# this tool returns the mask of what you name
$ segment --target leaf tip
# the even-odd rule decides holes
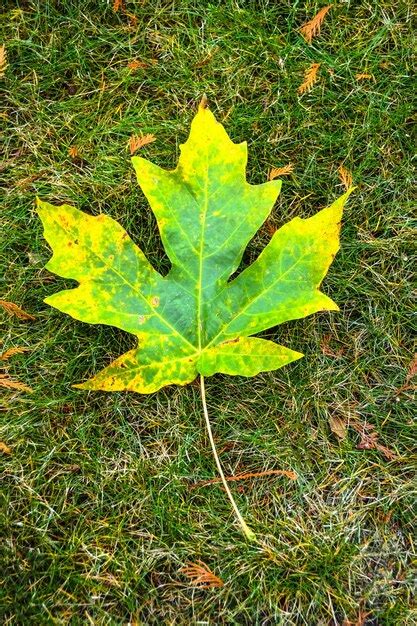
[[[356,185],[351,185],[347,190],[344,195],[345,200],[347,200],[352,193],[358,188]]]
[[[207,109],[208,105],[208,99],[206,94],[204,93],[199,104],[199,108],[198,106],[199,111]]]
[[[79,383],[77,384],[73,384],[72,383],[71,388],[81,389],[84,390],[89,388],[85,386],[87,384],[85,383]]]
[[[39,214],[44,207],[44,203],[40,198],[39,196],[36,196],[35,200],[36,210]]]

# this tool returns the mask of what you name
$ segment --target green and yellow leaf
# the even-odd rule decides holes
[[[86,382],[76,386],[84,389],[123,390],[150,393],[170,384],[185,385],[199,374],[210,375],[219,372],[235,375],[253,376],[259,372],[276,369],[301,357],[299,353],[269,341],[251,336],[278,324],[323,310],[337,310],[337,305],[320,290],[320,285],[339,247],[339,234],[342,211],[351,189],[331,205],[308,219],[295,218],[276,232],[257,260],[234,279],[229,280],[239,266],[246,246],[271,212],[281,187],[281,181],[272,180],[260,185],[251,185],[246,181],[247,143],[235,144],[203,103],[193,120],[189,137],[183,145],[176,170],[167,171],[141,157],[132,158],[138,181],[157,219],[160,235],[172,267],[166,277],[158,273],[120,225],[107,215],[91,216],[67,205],[55,206],[39,200],[38,211],[44,225],[45,237],[54,253],[46,268],[58,275],[78,281],[78,287],[62,291],[46,298],[47,303],[81,321],[115,326],[136,336],[139,344]]]

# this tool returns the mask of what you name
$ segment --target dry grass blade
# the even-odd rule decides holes
[[[352,185],[353,179],[351,172],[346,168],[342,165],[340,165],[338,169],[339,176],[341,181],[347,191]]]
[[[138,150],[146,145],[151,143],[155,141],[156,137],[152,134],[148,134],[141,137],[136,135],[132,135],[129,140],[129,144],[130,154],[132,155]]]
[[[236,481],[245,480],[252,478],[256,478],[273,475],[279,475],[288,477],[292,480],[296,480],[298,476],[295,472],[288,470],[267,470],[265,471],[257,472],[253,472],[243,473],[232,476],[227,476],[225,477],[228,482],[232,482]],[[204,486],[212,484],[217,484],[221,482],[221,478],[216,478],[203,481],[193,484],[194,489],[196,487]]]
[[[0,78],[4,78],[5,72],[8,66],[7,59],[7,52],[4,44],[0,46]]]
[[[324,7],[316,14],[314,18],[307,22],[300,28],[300,32],[308,43],[311,43],[314,36],[318,35],[320,32],[321,26],[326,15],[330,9],[332,5],[329,5]]]
[[[0,452],[1,452],[5,454],[11,454],[11,450],[4,442],[0,441]]]
[[[190,585],[199,587],[210,588],[220,587],[224,586],[224,582],[211,571],[206,564],[199,560],[195,563],[189,563],[178,571],[190,579]]]
[[[372,74],[364,73],[357,73],[354,77],[358,80],[368,80],[373,79],[373,75]]]
[[[318,71],[320,67],[320,63],[314,63],[305,71],[304,82],[299,86],[297,91],[301,95],[305,93],[310,91],[313,85],[317,82],[318,78]]]
[[[5,311],[11,315],[23,320],[35,320],[35,317],[29,314],[14,303],[2,300],[0,300],[0,305]]]
[[[278,168],[272,168],[269,173],[268,176],[268,180],[272,180],[280,176],[283,176],[288,175],[293,172],[294,168],[294,164],[290,163],[285,166]]]
[[[0,354],[0,359],[1,361],[5,361],[16,354],[24,353],[25,352],[29,351],[29,348],[21,347],[14,347],[16,348],[11,348]]]
[[[8,374],[0,374],[0,387],[2,387],[10,389],[15,389],[23,391],[32,392],[33,390],[28,386],[23,383],[11,379]]]

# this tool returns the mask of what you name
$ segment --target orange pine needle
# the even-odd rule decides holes
[[[14,347],[16,348],[11,348],[0,354],[0,361],[4,361],[8,360],[11,356],[29,351],[29,348],[21,347]]]
[[[3,387],[11,389],[15,389],[23,391],[32,392],[33,390],[28,386],[23,383],[11,379],[8,374],[0,374],[0,386]]]
[[[0,300],[0,306],[8,313],[13,316],[13,315],[23,320],[35,320],[35,317],[29,314],[23,310],[15,304],[11,302]]]
[[[346,168],[342,165],[340,165],[338,169],[340,179],[347,191],[352,185],[353,180],[351,172]]]
[[[314,36],[319,35],[322,23],[326,15],[330,9],[332,5],[329,5],[324,7],[309,21],[303,25],[300,29],[302,35],[309,44],[311,43]]]
[[[287,477],[295,481],[298,477],[296,473],[290,470],[267,470],[265,471],[257,472],[253,472],[243,473],[232,476],[225,476],[226,480],[229,482],[244,480],[251,478],[255,478],[267,476],[272,475],[282,475]],[[221,478],[215,478],[197,483],[192,487],[204,486],[202,485],[216,484],[221,482]]]
[[[223,581],[212,572],[205,563],[199,560],[195,563],[189,563],[178,571],[190,579],[190,585],[206,588],[212,588],[225,586],[224,585]]]
[[[305,71],[305,75],[304,82],[299,86],[297,91],[301,95],[305,93],[310,91],[313,85],[317,82],[318,78],[317,74],[321,64],[319,63],[314,63]]]
[[[7,52],[4,44],[0,46],[0,78],[4,78],[5,72],[8,66],[7,57]]]
[[[124,7],[123,0],[114,0],[113,5],[113,10],[114,12],[118,12],[120,10],[124,10]]]
[[[283,176],[288,175],[293,172],[294,168],[294,164],[290,163],[285,166],[278,168],[272,168],[269,173],[268,176],[268,180],[272,180],[280,176]]]
[[[129,140],[129,144],[130,154],[132,155],[138,150],[146,145],[155,141],[156,137],[152,134],[148,134],[141,137],[137,135],[132,135]]]

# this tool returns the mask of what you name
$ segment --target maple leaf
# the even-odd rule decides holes
[[[53,273],[79,281],[79,287],[62,291],[46,298],[45,302],[83,322],[116,326],[136,336],[139,346],[123,355],[88,381],[75,387],[110,391],[123,390],[150,393],[170,384],[186,385],[199,374],[208,376],[218,372],[234,375],[252,376],[262,371],[274,370],[301,357],[300,353],[252,335],[289,320],[301,318],[321,310],[338,310],[337,305],[318,288],[339,247],[339,232],[343,206],[351,190],[309,219],[296,218],[279,229],[255,262],[230,282],[230,277],[238,267],[246,246],[270,213],[281,188],[281,181],[271,181],[258,185],[248,184],[245,179],[247,144],[233,144],[223,127],[203,104],[194,118],[188,140],[182,147],[177,169],[169,172],[141,157],[132,158],[139,182],[157,219],[161,238],[172,265],[167,277],[158,273],[120,225],[107,215],[91,216],[67,205],[55,206],[38,200],[38,210],[45,228],[45,236],[54,253],[46,267]]]
[[[139,183],[156,217],[162,242],[172,266],[166,277],[157,272],[119,224],[104,214],[93,217],[68,205],[56,206],[38,200],[38,211],[44,226],[45,237],[54,252],[46,268],[60,276],[78,281],[78,287],[62,291],[46,298],[45,302],[81,321],[115,326],[136,336],[139,346],[124,354],[89,380],[74,386],[82,389],[152,393],[169,384],[185,385],[200,375],[202,403],[210,442],[222,482],[246,537],[255,541],[255,535],[245,522],[233,498],[219,460],[207,411],[204,377],[217,373],[248,376],[279,368],[302,357],[301,353],[253,335],[289,320],[298,319],[321,310],[338,310],[337,305],[320,290],[320,285],[339,247],[339,234],[342,211],[351,189],[329,206],[307,219],[296,218],[278,229],[254,263],[230,280],[240,264],[246,246],[268,217],[280,191],[282,180],[273,180],[256,186],[246,182],[247,143],[234,144],[206,106],[207,101],[203,97],[175,169],[167,171],[139,156],[131,157]]]

